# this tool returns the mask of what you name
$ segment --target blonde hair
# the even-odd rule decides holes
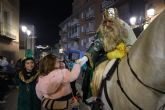
[[[55,63],[57,59],[58,58],[54,55],[50,54],[44,57],[40,60],[39,69],[40,75],[45,75],[50,74],[48,73],[55,69]]]
[[[114,18],[103,19],[102,23],[99,27],[98,30],[97,30],[100,36],[101,41],[102,39],[104,50],[107,52],[113,50],[119,43],[124,42],[125,44],[124,39],[126,39],[128,37],[128,33],[126,29],[125,30],[123,23],[122,25],[119,18],[114,17]],[[107,25],[107,23],[110,23],[110,25]]]

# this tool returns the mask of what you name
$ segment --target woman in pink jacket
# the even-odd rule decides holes
[[[73,97],[71,88],[70,83],[78,78],[80,71],[80,64],[76,63],[71,71],[70,71],[67,69],[61,69],[60,66],[60,60],[55,56],[51,54],[45,56],[40,62],[39,70],[40,74],[37,85],[36,86],[36,91],[38,98],[40,98],[42,102],[43,107],[47,109],[52,109],[50,110],[56,109],[67,110],[71,108],[73,104],[73,102],[72,97]]]

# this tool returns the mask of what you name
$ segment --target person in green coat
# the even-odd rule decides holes
[[[136,37],[133,31],[129,25],[121,19],[119,18],[118,14],[117,9],[112,9],[112,8],[108,10],[104,10],[103,14],[103,18],[101,23],[96,32],[95,38],[93,42],[92,42],[90,46],[87,50],[85,54],[82,58],[78,59],[78,62],[85,63],[86,63],[87,66],[86,75],[83,80],[83,95],[85,95],[83,101],[85,101],[92,96],[91,95],[95,97],[98,96],[100,84],[101,84],[101,81],[104,76],[103,75],[104,70],[108,62],[113,60],[114,61],[117,59],[121,59],[126,55],[130,48],[134,43],[136,41]],[[111,68],[112,66],[111,64],[109,67],[107,68]],[[88,91],[92,91],[92,94],[88,94],[91,93]],[[99,65],[103,65],[104,63],[104,66],[103,67]]]
[[[38,77],[38,74],[36,69],[35,68],[35,62],[33,58],[27,58],[23,60],[22,65],[23,66],[21,71],[19,72],[18,77],[18,88],[19,86],[18,92],[19,90],[18,97],[17,110],[41,110],[41,103],[39,99],[38,99],[35,91],[36,81]]]

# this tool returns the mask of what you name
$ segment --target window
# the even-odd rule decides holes
[[[82,42],[84,42],[82,38],[81,42],[81,46],[83,46],[84,43]]]
[[[81,32],[84,32],[84,26],[82,24],[81,28]]]
[[[81,46],[84,46],[86,43],[86,39],[82,39],[81,42]]]
[[[70,42],[68,45],[68,48],[72,47],[71,46]]]
[[[88,39],[90,44],[91,43],[92,43],[94,39],[94,37],[95,36],[91,37]]]
[[[69,31],[68,34],[68,38],[71,38],[71,31]]]
[[[86,45],[88,41],[86,40],[88,39],[84,39],[83,44],[84,45]]]
[[[89,31],[94,31],[94,23],[93,22],[89,22]]]
[[[86,26],[86,32],[93,32],[94,30],[94,22],[89,22]]]
[[[0,22],[1,22],[1,19],[3,19],[1,18],[1,9],[0,9]],[[0,7],[1,8],[1,7]]]
[[[4,27],[5,31],[9,31],[10,25],[10,19],[9,12],[5,11],[4,10],[3,15],[4,21],[3,19],[4,23]]]
[[[64,48],[67,49],[67,44],[66,45],[65,43]]]
[[[74,27],[74,33],[77,33],[77,28],[78,28],[76,24]]]
[[[82,11],[81,16],[82,20],[84,17],[84,13]]]

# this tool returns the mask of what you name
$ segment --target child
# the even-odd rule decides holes
[[[27,59],[23,60],[22,64],[23,68],[22,69],[19,73],[18,77],[19,83],[19,88],[18,101],[17,110],[41,110],[41,103],[39,99],[38,99],[35,91],[36,81],[36,80],[38,76],[37,72],[35,68],[35,63],[33,58],[25,58]]]
[[[38,97],[42,100],[42,104],[44,108],[53,110],[54,109],[67,110],[72,108],[75,104],[73,100],[73,96],[72,91],[70,84],[70,83],[78,78],[80,71],[80,63],[74,65],[72,70],[70,71],[67,69],[61,69],[60,64],[60,60],[55,56],[51,54],[45,56],[40,62],[39,70],[40,74],[38,82],[36,86],[36,92]]]

